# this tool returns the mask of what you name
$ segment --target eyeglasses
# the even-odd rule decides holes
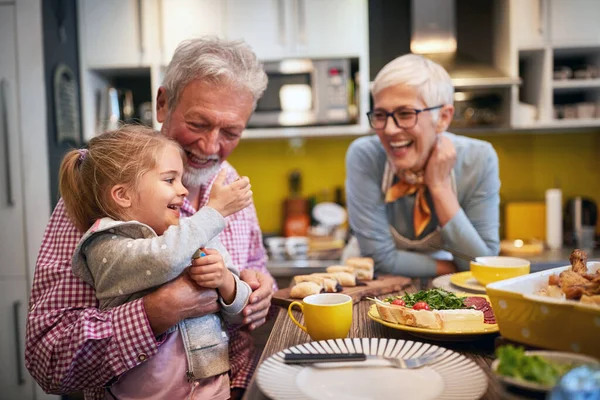
[[[392,117],[397,127],[403,129],[409,129],[414,127],[418,121],[418,115],[422,112],[438,109],[443,107],[443,105],[436,106],[423,109],[399,108],[391,112],[387,112],[379,109],[367,112],[370,125],[373,129],[386,129],[388,118]]]

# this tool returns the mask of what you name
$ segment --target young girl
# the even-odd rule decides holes
[[[91,138],[87,150],[73,150],[65,156],[60,169],[60,191],[68,214],[78,228],[85,233],[74,253],[72,267],[75,274],[94,287],[101,309],[114,307],[143,296],[154,288],[175,278],[184,271],[197,251],[206,257],[204,265],[187,272],[198,285],[218,290],[222,316],[230,322],[239,322],[251,291],[250,287],[238,278],[239,273],[217,236],[225,227],[224,218],[248,206],[252,195],[248,178],[243,178],[227,186],[223,186],[224,174],[219,174],[212,187],[208,204],[191,217],[180,219],[180,209],[188,192],[182,184],[183,165],[182,150],[176,142],[151,129],[139,126],[130,126]],[[228,339],[217,314],[182,321],[177,326],[181,339],[168,339],[160,347],[156,356],[129,371],[107,390],[111,396],[120,399],[160,398],[166,394],[170,398],[229,398],[228,359]],[[166,336],[177,337],[172,330]],[[181,364],[186,362],[188,367],[182,370]]]

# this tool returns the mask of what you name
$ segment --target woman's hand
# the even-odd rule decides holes
[[[452,185],[451,173],[456,161],[456,150],[451,140],[445,136],[439,135],[428,161],[425,170],[424,181],[432,197],[434,207],[440,226],[444,227],[454,216],[459,211],[460,207],[456,193]]]
[[[439,135],[427,163],[425,170],[424,181],[432,195],[435,191],[452,188],[451,173],[456,161],[456,150],[451,140],[445,136]]]

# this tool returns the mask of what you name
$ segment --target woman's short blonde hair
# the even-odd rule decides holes
[[[439,105],[453,105],[454,88],[450,77],[446,70],[439,64],[422,56],[413,54],[407,54],[402,56],[398,57],[387,64],[379,71],[373,83],[372,90],[372,95],[375,96],[382,90],[390,86],[403,85],[416,89],[427,107],[433,107]]]

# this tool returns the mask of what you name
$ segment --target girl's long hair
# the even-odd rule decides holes
[[[141,125],[127,125],[117,130],[106,132],[90,139],[87,150],[70,150],[64,157],[60,167],[59,178],[59,188],[68,216],[81,232],[87,231],[98,218],[109,217],[117,220],[125,218],[124,210],[113,201],[110,193],[113,186],[122,184],[135,190],[140,178],[146,173],[156,167],[158,158],[167,146],[176,146],[183,155],[181,148],[178,143],[166,137],[159,132]]]

